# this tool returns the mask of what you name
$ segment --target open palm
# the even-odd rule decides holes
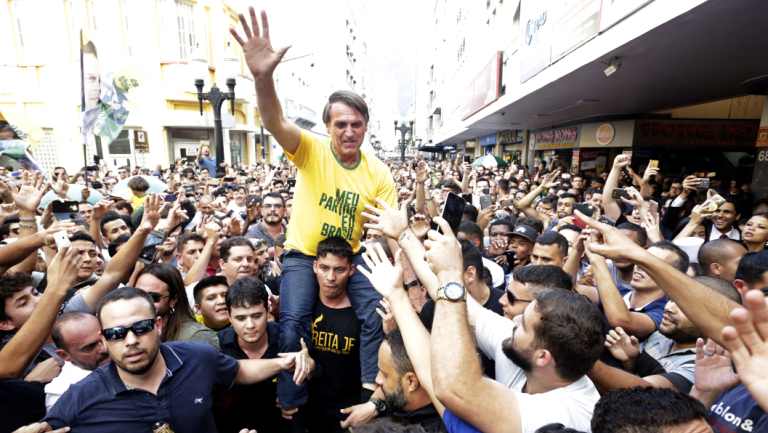
[[[403,289],[403,268],[400,260],[402,260],[402,253],[398,253],[398,259],[396,264],[392,265],[387,256],[381,244],[375,243],[372,247],[364,252],[362,256],[367,268],[359,265],[357,269],[368,278],[376,290],[384,297],[388,297],[396,290]]]
[[[241,37],[238,33],[236,29],[230,29],[230,32],[243,49],[246,62],[251,72],[256,80],[271,76],[277,66],[287,51],[289,47],[285,47],[278,50],[274,50],[270,40],[268,19],[265,11],[261,11],[261,31],[254,8],[250,6],[249,11],[251,23],[250,27],[243,14],[238,15],[240,20],[245,38]]]

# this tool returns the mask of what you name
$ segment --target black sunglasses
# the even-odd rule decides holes
[[[517,298],[514,293],[508,290],[506,290],[506,294],[508,301],[510,304],[514,304],[516,302],[524,302],[529,303],[533,302],[533,300],[527,299]]]
[[[407,290],[413,287],[419,287],[420,285],[420,284],[419,280],[412,280],[404,285],[405,289]]]
[[[101,334],[109,341],[117,341],[125,339],[129,330],[137,336],[140,336],[146,334],[154,329],[155,325],[155,318],[151,318],[138,321],[127,327],[123,327],[121,326],[103,329]]]

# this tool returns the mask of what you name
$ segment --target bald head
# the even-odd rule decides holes
[[[739,261],[747,252],[745,247],[738,242],[730,239],[717,239],[703,244],[698,253],[698,262],[702,269],[704,275],[719,278],[730,282],[734,280]]]
[[[93,370],[108,360],[108,354],[102,341],[100,324],[95,315],[77,312],[63,313],[55,322],[52,329],[52,338],[58,349],[56,353],[65,360],[71,362],[78,367],[88,370]]]

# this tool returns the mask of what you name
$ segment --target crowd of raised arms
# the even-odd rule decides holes
[[[314,136],[283,118],[272,76],[286,49],[272,49],[266,13],[259,18],[252,9],[232,35],[241,46],[254,79],[263,123],[286,153],[282,163],[218,167],[207,147],[166,167],[86,167],[74,174],[59,166],[49,173],[0,169],[0,432],[41,432],[453,432],[574,433],[768,432],[768,251],[768,200],[755,200],[747,186],[709,171],[670,173],[657,161],[637,161],[628,153],[618,154],[604,172],[572,170],[555,160],[529,166],[515,160],[483,166],[460,153],[435,159],[382,160],[362,149],[369,111],[361,97],[342,90],[331,95],[322,115],[329,137]]]

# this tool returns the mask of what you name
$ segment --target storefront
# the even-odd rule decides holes
[[[505,130],[497,133],[497,149],[501,158],[508,162],[521,162],[522,160],[524,145],[524,132],[521,130]]]
[[[623,121],[589,123],[581,125],[577,149],[574,149],[571,167],[572,171],[585,172],[593,172],[598,175],[606,170],[617,155],[632,148],[634,136],[635,120],[621,120]]]
[[[573,149],[577,146],[579,135],[579,126],[569,126],[567,127],[551,128],[532,132],[529,137],[529,145],[533,152],[534,165],[542,165],[546,167],[559,167],[567,169],[571,166],[571,162],[573,154]]]
[[[485,136],[479,137],[478,141],[480,146],[482,155],[493,154],[496,146],[497,140],[496,133],[490,134]]]

